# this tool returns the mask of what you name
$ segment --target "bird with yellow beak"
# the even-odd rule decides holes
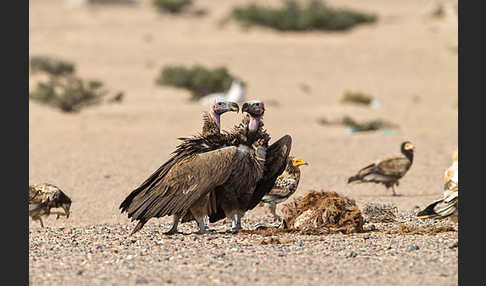
[[[289,155],[285,171],[279,176],[275,182],[274,186],[270,192],[263,197],[261,201],[261,205],[265,205],[269,209],[273,216],[275,221],[280,221],[281,217],[276,214],[276,205],[285,201],[293,194],[294,194],[298,186],[300,179],[301,173],[300,166],[305,165],[309,165],[308,163],[301,159],[290,156]]]

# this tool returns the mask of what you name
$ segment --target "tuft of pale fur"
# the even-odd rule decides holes
[[[363,231],[364,220],[360,210],[355,201],[346,197],[342,196],[335,192],[330,192],[311,190],[309,193],[290,202],[285,204],[282,208],[283,220],[283,228],[293,230],[299,230],[308,232],[333,233],[337,232],[344,233],[355,233]]]

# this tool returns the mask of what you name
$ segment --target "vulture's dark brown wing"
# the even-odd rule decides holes
[[[185,159],[201,153],[212,151],[226,146],[226,142],[230,142],[234,136],[226,133],[224,134],[215,134],[204,136],[197,136],[189,138],[177,138],[182,141],[173,153],[172,157],[154,172],[138,187],[130,193],[120,205],[121,212],[129,212],[133,201],[139,197],[144,196],[151,192],[155,185],[162,181],[173,166]]]
[[[121,212],[127,212],[132,202],[139,194],[143,194],[144,191],[150,190],[152,186],[156,184],[162,179],[163,179],[170,169],[179,161],[184,157],[184,154],[176,154],[171,157],[168,161],[161,166],[154,172],[152,173],[150,177],[145,180],[142,184],[130,193],[120,205]]]
[[[270,145],[266,151],[265,168],[264,174],[262,180],[260,180],[256,187],[252,197],[246,210],[250,210],[256,207],[260,202],[264,195],[265,195],[271,191],[277,179],[284,171],[286,167],[289,154],[291,149],[291,145],[292,141],[291,136],[285,135],[277,141]]]
[[[176,163],[169,171],[164,178],[155,184],[151,191],[142,196],[136,197],[132,202],[128,209],[128,214],[132,219],[140,221],[132,233],[138,231],[151,217],[160,217],[168,215],[183,214],[200,198],[219,185],[223,184],[229,177],[233,169],[238,163],[238,151],[237,147],[231,146],[212,151],[194,155],[181,161]]]

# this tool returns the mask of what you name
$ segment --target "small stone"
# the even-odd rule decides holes
[[[408,251],[414,251],[419,250],[419,246],[418,246],[414,244],[415,245],[410,245],[408,249],[410,250]]]
[[[458,241],[455,242],[450,245],[449,244],[449,249],[453,249],[458,247]]]
[[[138,284],[147,284],[149,281],[145,278],[140,276],[139,275],[136,279],[135,283]]]
[[[352,251],[350,252],[346,255],[346,258],[353,258],[357,256],[358,254],[356,252]]]

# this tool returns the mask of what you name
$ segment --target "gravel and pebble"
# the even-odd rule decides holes
[[[100,224],[81,227],[41,227],[31,226],[29,240],[29,276],[31,285],[189,285],[248,285],[287,285],[297,283],[301,285],[371,285],[404,285],[420,280],[422,285],[458,285],[458,262],[457,231],[452,230],[429,234],[391,234],[385,232],[397,227],[398,223],[381,223],[365,224],[365,233],[350,234],[308,235],[296,233],[264,234],[251,233],[227,234],[228,221],[210,225],[217,233],[204,235],[193,234],[197,230],[193,223],[182,224],[180,229],[184,234],[169,236],[162,234],[171,227],[169,223],[150,222],[136,235],[129,236],[133,224]],[[449,221],[419,220],[410,213],[401,213],[398,218],[401,223],[418,227],[429,226],[438,228],[451,225]],[[244,227],[254,229],[259,224],[270,225],[271,217],[250,215],[244,219]]]

